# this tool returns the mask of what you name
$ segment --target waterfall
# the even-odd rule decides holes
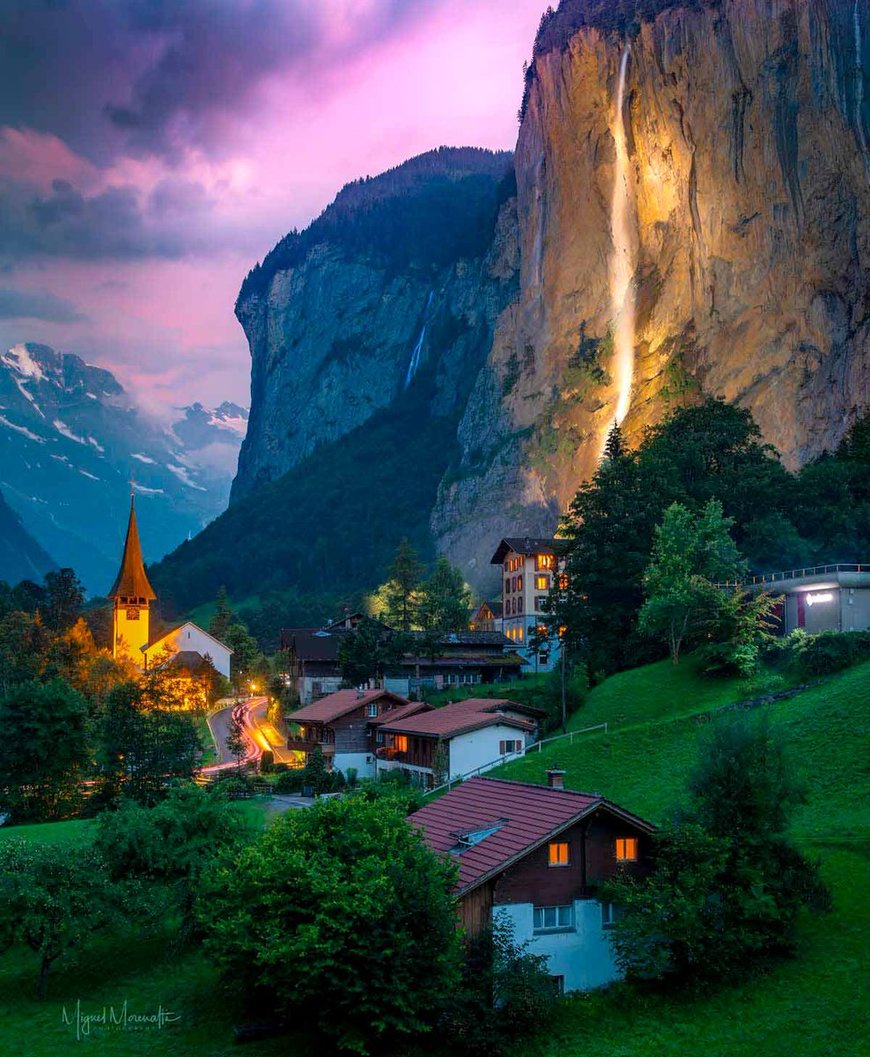
[[[611,233],[613,247],[609,272],[612,317],[615,322],[614,337],[613,377],[617,389],[616,424],[621,424],[630,407],[634,364],[635,312],[633,284],[634,263],[631,230],[631,197],[628,150],[624,113],[625,89],[630,46],[626,46],[621,58],[616,105],[616,118],[613,130],[616,152],[616,163],[611,208]]]
[[[427,326],[426,318],[433,298],[434,291],[430,291],[424,312],[424,321],[417,341],[412,352],[406,373],[404,388],[407,389],[414,377],[418,369],[421,357],[422,348],[425,337]]]

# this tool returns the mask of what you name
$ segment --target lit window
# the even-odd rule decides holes
[[[569,846],[568,842],[550,842],[548,848],[548,865],[554,867],[569,866]]]
[[[524,629],[521,627],[517,627],[517,638],[521,643],[524,639]]]
[[[535,580],[535,590],[549,590],[550,586],[549,575],[536,575]]]
[[[408,748],[408,738],[404,735],[393,735],[393,748],[397,750],[397,751],[406,752]]]
[[[516,587],[517,591],[523,591],[523,578],[521,574],[516,580]]]
[[[615,843],[616,849],[616,860],[619,862],[637,861],[638,855],[638,839],[633,837],[631,838],[617,838]]]
[[[542,907],[535,907],[533,911],[534,931],[559,930],[573,929],[574,925],[573,904],[556,906]]]
[[[554,556],[549,554],[538,554],[536,557],[536,569],[541,570],[548,570],[553,568],[554,560]]]

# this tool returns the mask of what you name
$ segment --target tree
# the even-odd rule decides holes
[[[237,691],[241,690],[260,660],[260,651],[257,643],[244,624],[234,622],[228,626],[222,640],[227,647],[233,650],[233,654],[231,658],[231,679]]]
[[[388,574],[388,580],[384,588],[385,614],[389,626],[408,632],[417,625],[418,596],[424,567],[406,537],[400,542]]]
[[[104,813],[99,817],[94,849],[106,865],[113,880],[118,882],[131,879],[151,884],[161,889],[177,907],[181,915],[182,933],[186,935],[193,923],[193,908],[201,877],[215,857],[229,848],[237,848],[254,838],[254,823],[235,810],[220,796],[190,784],[172,788],[165,800],[150,809],[128,801],[116,811]],[[166,896],[157,900],[162,913],[166,915]]]
[[[682,504],[674,503],[666,511],[662,523],[656,530],[651,560],[644,578],[647,597],[639,615],[640,630],[666,640],[674,664],[678,664],[683,643],[717,626],[722,614],[724,598],[718,583],[736,580],[745,573],[746,565],[729,533],[732,522],[723,516],[721,503],[711,499],[696,518]]]
[[[61,957],[80,947],[94,934],[120,922],[126,901],[123,889],[112,884],[102,859],[89,847],[77,848],[74,854],[63,844],[33,843],[11,838],[0,843],[0,950],[5,951],[19,945],[27,947],[39,956],[38,997],[45,997],[50,970]]]
[[[110,799],[119,795],[127,796],[142,804],[153,804],[164,798],[173,779],[190,779],[195,773],[200,746],[193,723],[188,715],[158,707],[141,684],[129,682],[116,686],[108,695],[98,729],[98,766],[105,796]]]
[[[46,626],[56,632],[62,633],[71,627],[79,617],[84,601],[84,588],[72,568],[63,568],[56,571],[49,571],[45,576],[46,599],[42,611]]]
[[[717,725],[703,749],[689,786],[690,803],[676,823],[657,834],[654,871],[644,880],[618,879],[607,886],[603,897],[619,904],[624,914],[611,935],[618,963],[630,976],[698,985],[737,978],[749,968],[793,951],[796,917],[802,905],[821,911],[830,906],[830,894],[820,879],[818,865],[807,860],[786,836],[791,809],[804,798],[780,739],[765,724],[742,718]]]
[[[222,585],[217,592],[216,601],[216,608],[209,625],[208,631],[220,642],[224,642],[229,628],[234,622],[234,614],[229,605],[226,588]]]
[[[241,771],[241,766],[247,752],[247,742],[242,725],[234,713],[230,721],[228,735],[226,741],[226,747],[230,754],[235,757],[238,769]]]
[[[261,995],[275,1014],[309,1024],[344,1050],[381,1052],[397,1037],[407,1037],[431,1029],[458,979],[459,947],[451,892],[456,867],[432,853],[391,802],[353,796],[340,800],[319,801],[311,809],[281,815],[256,842],[207,872],[198,906],[207,951],[240,993]]]
[[[0,699],[0,728],[5,733],[0,742],[0,796],[4,807],[11,810],[16,821],[53,819],[69,814],[78,806],[81,781],[85,774],[90,757],[87,731],[88,709],[83,696],[59,679],[45,684],[33,682],[19,684]]]
[[[339,645],[338,662],[343,682],[348,686],[358,686],[363,685],[382,676],[387,667],[399,662],[408,638],[402,633],[392,633],[376,620],[364,617],[349,634],[344,635]]]
[[[438,634],[467,630],[469,621],[469,612],[471,605],[471,594],[459,570],[452,566],[445,557],[440,556],[430,577],[425,580],[420,589],[419,621],[423,629]]]

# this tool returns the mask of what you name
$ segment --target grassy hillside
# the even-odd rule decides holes
[[[693,999],[627,995],[623,989],[568,1000],[548,1036],[543,1052],[554,1057],[672,1057],[695,1053],[710,1057],[815,1057],[822,1055],[870,1053],[860,1025],[866,1020],[866,943],[870,914],[865,894],[870,878],[870,755],[866,752],[870,730],[870,667],[867,663],[789,699],[755,709],[784,731],[796,762],[806,779],[810,799],[795,815],[793,831],[800,844],[822,860],[824,876],[833,889],[835,908],[830,915],[802,919],[799,957],[770,973],[715,995]],[[620,674],[592,690],[586,706],[571,718],[574,729],[605,720],[613,725],[607,734],[580,735],[570,746],[565,740],[492,773],[496,776],[543,782],[546,767],[559,763],[570,788],[598,791],[657,822],[663,820],[682,793],[685,780],[696,759],[699,738],[717,718],[704,711],[777,687],[703,681],[691,663],[675,668],[667,662]]]

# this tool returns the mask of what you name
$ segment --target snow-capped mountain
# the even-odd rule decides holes
[[[109,588],[119,560],[128,511],[132,478],[137,498],[137,512],[146,560],[156,560],[206,524],[225,508],[247,412],[226,403],[212,413],[198,404],[184,409],[185,417],[174,429],[167,429],[141,411],[109,371],[85,363],[79,356],[24,342],[0,355],[0,488],[33,537],[60,564],[74,567],[90,592],[103,593]],[[187,425],[202,418],[211,423],[212,437]]]

